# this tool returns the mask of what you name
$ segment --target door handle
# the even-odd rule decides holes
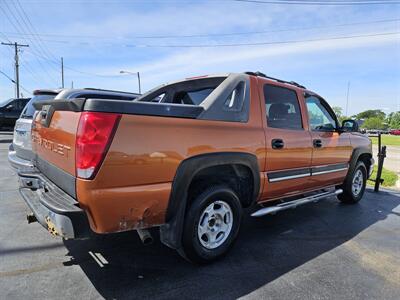
[[[273,139],[271,142],[272,148],[275,149],[280,149],[284,148],[284,143],[282,139]]]
[[[322,146],[322,141],[319,139],[314,139],[313,142],[313,146],[316,148],[321,148]]]

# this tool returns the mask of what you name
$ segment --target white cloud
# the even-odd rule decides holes
[[[309,42],[280,45],[259,46],[230,48],[215,48],[193,49],[172,54],[145,64],[133,64],[129,68],[135,70],[139,70],[146,75],[148,81],[153,82],[168,80],[184,76],[195,75],[201,72],[242,71],[246,68],[250,70],[261,69],[277,59],[283,64],[286,59],[294,56],[300,59],[302,54],[313,53],[319,53],[329,51],[338,51],[346,49],[350,49],[366,47],[382,46],[398,42],[400,38],[400,34],[391,36],[379,36],[349,39],[343,40],[333,40]]]

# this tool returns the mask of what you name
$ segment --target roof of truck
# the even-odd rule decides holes
[[[274,77],[268,76],[261,72],[258,71],[254,72],[244,72],[245,74],[253,76],[265,78],[271,80],[278,82],[287,84],[295,86],[299,88],[306,89],[306,87],[294,81],[288,81],[280,79]]]

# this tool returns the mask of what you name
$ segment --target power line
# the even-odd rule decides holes
[[[1,75],[2,74],[13,83],[15,84],[16,82],[8,75],[4,72],[0,70]],[[25,88],[25,87],[20,84],[21,89],[22,89],[29,94],[31,94],[31,92]]]
[[[267,41],[263,42],[245,43],[240,43],[218,44],[199,44],[191,45],[187,44],[165,45],[149,45],[137,44],[125,45],[126,47],[141,48],[139,47],[150,48],[204,48],[225,47],[229,47],[252,46],[270,45],[281,44],[287,44],[309,42],[325,41],[334,40],[369,37],[384,36],[395,35],[400,34],[400,30],[395,32],[391,32],[370,34],[358,35],[342,36],[327,38],[322,38],[308,39],[298,40],[276,41],[271,42]]]
[[[326,38],[295,40],[278,41],[253,43],[228,44],[204,45],[149,45],[146,47],[167,47],[180,48],[178,47],[187,48],[201,48],[224,47],[228,47],[251,46],[272,45],[285,44],[302,43],[323,41],[336,40],[340,40],[358,38],[372,37],[383,36],[387,36],[400,34],[400,32],[389,32],[385,33],[380,33],[359,35],[343,36]],[[92,76],[109,78],[110,77],[117,77],[117,75],[106,75],[87,72],[78,70],[64,65],[64,68],[68,69],[74,72],[86,75]],[[132,45],[132,47],[143,47],[143,45]],[[49,60],[44,57],[40,58]],[[55,63],[54,61],[51,62]]]
[[[78,70],[74,68],[68,66],[64,64],[63,66],[65,70],[66,69],[67,69],[73,72],[85,75],[92,76],[108,78],[113,77],[119,77],[119,75],[109,75],[99,74],[88,72]],[[60,65],[59,64],[61,63],[58,61],[56,61],[42,56],[37,54],[32,54],[44,60],[46,60],[54,64]]]
[[[335,6],[347,6],[370,5],[381,5],[396,4],[394,5],[400,4],[400,1],[394,0],[393,1],[387,0],[377,1],[379,0],[369,1],[352,1],[354,0],[346,1],[336,1],[338,0],[330,1],[312,1],[291,0],[293,1],[287,0],[231,0],[237,2],[250,3],[263,4],[267,4],[290,5],[315,5],[328,6],[326,5]]]
[[[306,30],[320,29],[341,27],[372,24],[397,22],[400,21],[400,18],[391,19],[377,20],[365,22],[356,22],[335,24],[331,25],[319,26],[314,26],[290,28],[275,29],[271,30],[257,31],[218,33],[202,34],[176,35],[138,35],[127,37],[120,37],[120,39],[158,39],[181,38],[195,38],[208,37],[231,36],[250,35],[283,32]],[[61,37],[68,38],[105,39],[115,39],[115,36],[112,37],[91,35],[71,35],[51,34],[41,33],[35,35],[39,36],[46,37]],[[30,34],[19,34],[10,32],[6,32],[7,34],[16,36],[20,35],[25,36]],[[55,40],[56,42],[65,43],[69,43],[69,41],[61,40]],[[43,40],[50,42],[53,40]]]
[[[20,33],[25,33],[25,31],[21,23],[14,13],[10,8],[7,3],[8,2],[4,2],[6,5],[9,12],[7,15],[7,11],[0,6],[0,8],[3,12],[6,17],[10,22],[13,27]],[[39,65],[42,69],[48,76],[48,79],[54,80],[52,76],[50,74],[47,69],[42,63],[41,61],[36,59]],[[32,52],[40,53],[39,49],[37,50],[33,47]],[[34,39],[28,38],[31,43],[35,45]],[[8,16],[10,15],[13,19],[12,19]]]
[[[19,60],[18,56],[19,48],[22,47],[29,47],[29,45],[23,44],[18,44],[17,42],[13,43],[6,43],[2,42],[1,44],[7,46],[13,46],[15,50],[15,76],[16,94],[16,98],[19,98],[20,96],[20,91],[19,72]]]
[[[48,49],[41,39],[37,34],[35,27],[31,21],[25,10],[21,4],[19,0],[15,0],[15,2],[12,2],[18,14],[21,18],[29,32],[33,36],[41,50],[44,55],[50,58],[56,59],[52,52]],[[58,71],[59,71],[58,68],[54,68]],[[15,3],[16,1],[17,5]],[[22,14],[20,12],[21,10]],[[62,84],[63,86],[63,81]]]
[[[15,80],[14,80],[8,75],[2,71],[0,69],[0,73],[2,74],[13,83],[15,84],[16,83]]]
[[[40,36],[37,35],[37,32],[29,17],[26,13],[24,9],[20,3],[19,0],[15,0],[23,14],[23,18],[22,19],[28,29],[38,42],[39,47],[46,53],[50,56],[48,57],[53,57],[53,59],[56,59],[56,57],[52,54],[50,50],[46,48],[44,44],[41,40]],[[18,9],[14,2],[12,2],[14,5],[18,14]],[[25,21],[26,19],[29,24],[29,25],[28,25]],[[29,26],[30,25],[30,29],[32,30],[29,30]],[[20,16],[22,15],[20,14],[19,14]]]
[[[32,79],[37,83],[42,86],[43,82],[39,82],[36,77],[38,77],[38,75],[41,77],[44,75],[40,72],[35,74],[35,70],[34,72],[33,69],[30,65],[28,61],[24,60],[24,58],[22,57],[20,57],[20,61],[24,64],[21,64],[21,68],[25,69],[27,71],[32,75]],[[0,35],[2,35],[4,39],[10,43],[12,43],[10,39],[4,34],[1,32],[0,31]],[[11,55],[12,54],[12,50],[9,48],[6,49],[10,51],[11,51]]]
[[[20,59],[23,64],[21,64],[21,68],[30,73],[31,77],[32,80],[35,81],[36,85],[38,86],[42,86],[44,85],[43,81],[40,81],[36,78],[38,77],[38,73],[36,73],[33,69],[33,68],[25,59],[21,58]],[[42,79],[43,79],[43,74],[39,73]]]

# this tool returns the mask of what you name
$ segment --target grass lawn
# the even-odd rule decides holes
[[[382,135],[382,145],[391,146],[400,146],[400,136],[390,135]],[[370,137],[371,140],[373,144],[377,145],[378,143],[378,138],[376,137]]]
[[[382,173],[382,177],[380,177],[384,179],[382,186],[389,187],[395,186],[396,182],[398,179],[398,175],[394,172],[383,168]],[[377,166],[375,166],[374,170],[370,178],[373,179],[377,178],[376,177]],[[374,185],[375,183],[371,181],[367,181],[369,185]]]

